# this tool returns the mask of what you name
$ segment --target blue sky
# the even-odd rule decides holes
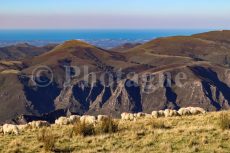
[[[55,28],[59,29],[90,28],[141,28],[139,29],[148,28],[208,28],[223,29],[230,28],[230,0],[0,0],[0,28],[15,28],[19,29],[21,28],[25,29],[32,28],[38,29]]]

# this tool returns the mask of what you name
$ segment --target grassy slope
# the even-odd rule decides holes
[[[155,119],[158,121],[160,120],[172,128],[166,129],[162,128],[158,129],[152,127],[152,120],[140,120],[133,122],[125,121],[127,122],[120,121],[119,126],[120,129],[118,133],[109,135],[101,135],[86,137],[84,138],[80,136],[70,136],[72,126],[58,127],[51,127],[57,137],[55,148],[61,151],[71,150],[74,152],[124,152],[128,153],[139,152],[182,152],[180,153],[189,152],[230,152],[230,131],[226,130],[224,131],[219,128],[218,121],[220,113],[207,113],[209,114],[198,116],[166,118]],[[37,135],[39,131],[37,130],[31,131],[29,130],[19,136],[10,135],[6,136],[0,135],[0,152],[12,152],[16,150],[20,150],[23,152],[45,152],[42,147],[42,144],[37,141]]]

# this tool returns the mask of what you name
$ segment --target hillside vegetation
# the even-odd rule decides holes
[[[230,152],[230,140],[229,119],[230,112],[214,112],[212,113],[208,113],[204,115],[163,118],[157,118],[142,119],[135,121],[127,121],[117,120],[119,129],[116,133],[108,134],[98,134],[83,137],[75,134],[73,126],[70,125],[66,126],[52,126],[48,128],[35,130],[28,130],[17,136],[13,135],[5,135],[7,136],[0,135],[0,152],[34,152],[85,152],[83,153],[92,152],[116,152],[120,153],[127,152],[125,153],[144,152],[168,152],[166,153],[174,152],[178,153],[197,152],[205,152],[209,153],[220,152]],[[48,146],[52,146],[50,150],[44,147]]]

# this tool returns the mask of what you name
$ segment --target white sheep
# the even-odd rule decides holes
[[[163,110],[160,110],[158,111],[159,117],[165,117],[164,111]]]
[[[124,120],[129,120],[129,113],[124,112],[124,113],[121,114],[121,119]]]
[[[82,115],[80,119],[81,123],[85,122],[83,123],[90,124],[95,124],[96,122],[96,117],[95,116],[85,115],[83,117]]]
[[[206,112],[203,108],[197,107],[187,107],[188,110],[189,108],[189,110],[192,115],[205,114]]]
[[[127,112],[121,114],[122,121],[123,120],[128,120],[132,121],[136,118],[134,117],[137,116],[137,113],[136,115],[131,113],[125,113]]]
[[[173,110],[170,112],[172,117],[175,116],[179,116],[178,112],[175,110]]]
[[[25,124],[23,125],[17,125],[17,126],[19,130],[19,131],[23,131],[27,129],[27,127],[28,129],[30,125],[29,124]]]
[[[206,112],[205,109],[198,107],[195,108],[203,114],[204,114],[208,113]]]
[[[66,125],[70,124],[70,119],[66,117],[61,117],[57,119],[56,118],[55,123],[57,125]]]
[[[178,113],[178,114],[182,116],[187,115],[191,115],[191,113],[189,109],[187,108],[181,108],[177,111]]]
[[[135,113],[133,114],[134,118],[137,118],[137,113]]]
[[[164,116],[167,117],[171,117],[171,112],[170,114],[171,110],[169,109],[165,109],[164,112]]]
[[[2,128],[3,130],[4,135],[7,134],[12,134],[10,133],[17,135],[19,134],[19,130],[17,126],[18,125],[8,124],[4,124]]]
[[[159,116],[159,115],[158,111],[154,111],[151,113],[153,117],[158,118]]]
[[[100,122],[104,121],[108,121],[110,117],[106,115],[98,115],[97,117],[97,121]]]
[[[31,127],[36,129],[37,128],[48,127],[51,125],[46,121],[33,121],[29,123],[28,123]]]
[[[136,114],[137,119],[138,118],[142,118],[146,116],[146,114],[142,112],[140,112]]]
[[[70,121],[66,121],[69,122],[69,124],[74,124],[80,121],[81,116],[77,115],[72,115],[68,118],[70,119],[66,119]]]
[[[168,109],[167,108],[164,112],[165,117],[171,117],[178,116],[178,114],[176,110]]]
[[[127,115],[129,116],[129,120],[132,121],[135,119],[134,114],[130,113]]]
[[[152,118],[152,115],[147,113],[145,113],[145,118]]]
[[[0,126],[0,133],[3,133],[3,128],[4,127]]]

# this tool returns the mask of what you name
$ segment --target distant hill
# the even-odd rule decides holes
[[[41,47],[38,47],[30,45],[26,43],[22,43],[22,44],[13,45],[4,47],[0,47],[0,59],[14,60],[18,60],[27,58],[39,55],[53,49],[56,45],[54,44]]]
[[[133,48],[137,46],[141,45],[141,43],[126,43],[122,45],[111,49],[109,50],[114,51],[121,52],[126,50],[129,49]]]
[[[139,56],[146,56],[144,55],[153,56],[160,56],[158,57],[168,56],[186,58],[190,58],[194,60],[206,60],[216,64],[229,65],[230,57],[229,35],[229,31],[221,31],[219,32],[212,32],[201,34],[190,36],[181,36],[161,38],[156,39],[144,44],[130,49],[126,51],[128,55],[129,54],[142,54]],[[142,60],[146,60],[148,59],[144,59]]]
[[[193,37],[202,39],[207,40],[218,42],[224,44],[230,43],[230,30],[225,30],[221,31],[214,31],[198,34],[196,34],[191,37]]]

